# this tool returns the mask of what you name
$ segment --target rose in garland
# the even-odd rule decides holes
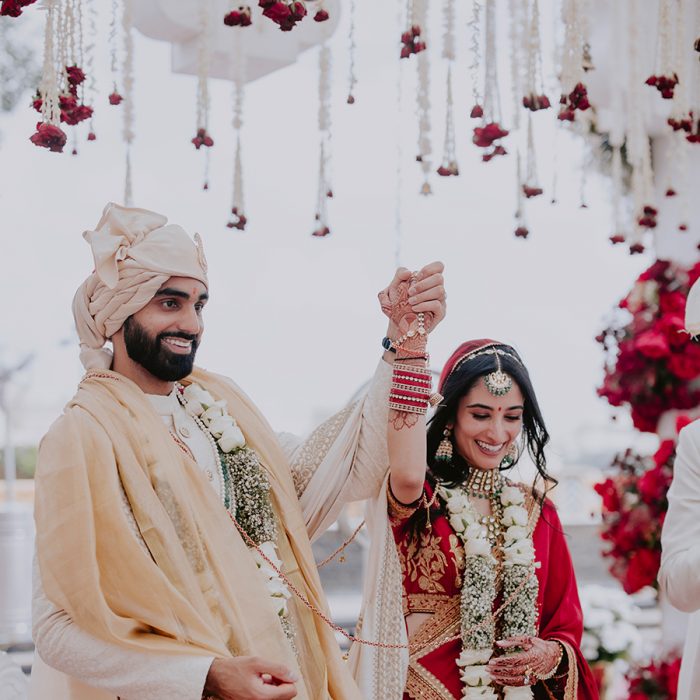
[[[642,431],[655,432],[660,415],[670,409],[688,409],[700,404],[700,344],[692,341],[684,331],[683,317],[686,297],[691,286],[700,275],[700,262],[688,270],[667,261],[657,261],[638,278],[629,294],[620,302],[619,307],[627,312],[626,318],[603,331],[597,339],[602,343],[608,355],[603,384],[597,392],[613,406],[629,405],[635,427]]]

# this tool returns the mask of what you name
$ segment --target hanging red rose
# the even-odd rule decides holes
[[[409,58],[411,55],[419,53],[426,49],[426,43],[421,40],[421,27],[417,25],[413,25],[401,35],[401,39],[402,47],[400,53],[400,58]]]
[[[252,14],[250,6],[246,5],[241,5],[235,10],[233,10],[226,14],[223,19],[224,24],[228,26],[239,26],[243,27],[252,25]]]
[[[115,89],[109,96],[108,98],[110,105],[114,105],[115,106],[120,104],[123,100],[123,98]]]
[[[22,14],[23,8],[36,2],[38,0],[3,0],[0,6],[0,16],[18,17]]]
[[[234,206],[231,211],[232,217],[226,225],[229,228],[235,228],[241,231],[245,230],[247,219],[241,210],[239,213],[239,208]]]
[[[672,75],[651,75],[645,82],[647,85],[655,87],[659,92],[663,99],[672,99],[674,95],[674,91],[675,87],[678,83],[678,77],[676,73]]]
[[[533,112],[550,108],[551,104],[549,98],[545,95],[539,95],[532,93],[534,94],[527,95],[523,97],[522,103],[525,108]]]
[[[319,22],[324,22],[328,20],[329,18],[329,13],[324,9],[318,9],[314,16],[314,21]]]
[[[214,145],[214,141],[208,133],[205,128],[198,128],[196,135],[191,141],[195,146],[198,151],[202,146],[209,148]]]
[[[561,108],[558,117],[559,120],[568,121],[575,121],[575,110],[584,111],[591,107],[588,98],[586,86],[582,83],[577,83],[572,92],[567,95],[562,95],[560,99]]]
[[[30,141],[37,146],[46,148],[53,152],[62,152],[67,139],[66,135],[59,127],[52,124],[39,122],[37,125],[37,132],[30,137]]]

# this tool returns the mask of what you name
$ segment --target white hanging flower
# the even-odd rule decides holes
[[[504,486],[501,493],[501,502],[504,506],[515,505],[522,505],[525,501],[525,496],[521,489],[516,486]]]
[[[519,540],[527,538],[528,534],[527,528],[522,526],[517,525],[513,525],[508,527],[504,535],[505,544],[508,545]]]
[[[209,424],[209,430],[215,438],[220,438],[226,429],[237,424],[230,415],[226,414],[213,419]]]
[[[457,660],[457,665],[461,667],[482,664],[486,664],[491,658],[493,654],[493,650],[489,648],[490,649],[463,649]]]
[[[528,512],[521,506],[512,505],[505,508],[503,516],[502,522],[508,526],[515,525],[525,527],[528,522]]]
[[[467,524],[463,517],[462,512],[457,512],[450,515],[449,521],[451,526],[457,533],[461,533],[465,531]]]
[[[504,563],[507,565],[519,565],[526,566],[532,563],[535,556],[534,547],[530,539],[520,540],[504,548]]]
[[[212,403],[204,412],[201,417],[203,421],[208,424],[216,418],[223,416],[226,412],[226,405],[225,401],[221,400]]]
[[[183,390],[183,396],[187,403],[188,412],[196,416],[200,416],[208,407],[214,403],[214,399],[209,392],[205,390],[197,384],[190,384]]]
[[[452,494],[446,502],[446,506],[449,513],[460,513],[468,508],[469,503],[466,495],[460,491]]]
[[[473,665],[464,667],[461,673],[461,679],[466,685],[471,687],[488,686],[492,680],[487,665]]]
[[[476,539],[472,539],[465,541],[464,546],[466,556],[481,556],[491,558],[491,547],[487,538],[483,537]]]

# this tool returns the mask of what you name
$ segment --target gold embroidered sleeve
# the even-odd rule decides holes
[[[323,461],[340,433],[348,418],[355,408],[356,404],[350,404],[338,413],[334,415],[318,427],[311,434],[294,453],[290,464],[297,497],[301,497],[319,466]]]

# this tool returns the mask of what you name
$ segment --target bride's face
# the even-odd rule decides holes
[[[470,464],[484,470],[497,469],[521,431],[524,406],[523,395],[517,383],[513,382],[511,390],[503,396],[495,396],[489,392],[482,377],[459,402],[455,423],[453,427],[453,437],[458,453]]]

